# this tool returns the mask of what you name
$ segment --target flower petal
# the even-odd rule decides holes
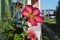
[[[30,39],[33,40],[37,40],[35,39]]]
[[[40,15],[41,13],[39,9],[35,7],[33,13],[33,15]]]
[[[29,15],[27,11],[28,10],[23,9],[22,14],[23,16],[28,17],[29,17]]]
[[[40,16],[36,16],[34,17],[36,21],[42,23],[44,19],[42,19],[44,18]]]
[[[37,26],[37,23],[35,19],[33,18],[29,18],[28,20],[31,24],[33,26]]]
[[[25,8],[29,13],[32,13],[33,9],[32,5],[26,5]]]
[[[34,31],[30,29],[26,31],[30,34],[32,35],[28,36],[28,38],[32,40],[36,40],[36,35]]]

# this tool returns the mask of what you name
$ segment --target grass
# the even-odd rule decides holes
[[[44,22],[46,22],[52,24],[56,24],[56,23],[55,19],[51,19],[46,17],[44,17]]]

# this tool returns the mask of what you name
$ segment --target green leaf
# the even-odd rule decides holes
[[[15,40],[20,40],[20,38],[19,34],[15,34],[14,39]]]
[[[9,37],[13,37],[15,35],[13,33],[9,32],[8,35]]]
[[[31,35],[26,32],[23,32],[21,35],[23,34],[24,36],[28,36]]]
[[[20,34],[15,34],[14,39],[15,40],[25,40],[22,38],[20,38]]]
[[[20,40],[24,40],[24,38],[20,38]]]

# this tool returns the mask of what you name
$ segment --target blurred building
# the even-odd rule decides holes
[[[50,9],[46,10],[42,10],[42,15],[45,16],[47,15],[48,16],[52,18],[55,18],[55,14],[54,11],[56,10]]]

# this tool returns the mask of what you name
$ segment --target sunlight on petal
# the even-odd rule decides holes
[[[32,5],[26,5],[25,9],[30,13],[32,13],[33,9]]]
[[[26,17],[29,17],[29,15],[27,11],[27,10],[24,9],[22,12],[22,15]]]
[[[41,14],[38,8],[34,8],[33,14],[36,15],[40,15]]]
[[[34,17],[36,21],[42,23],[44,19],[44,18],[40,16],[36,16]]]
[[[37,23],[35,19],[31,18],[30,19],[29,17],[28,22],[30,22],[32,26],[37,26]]]

